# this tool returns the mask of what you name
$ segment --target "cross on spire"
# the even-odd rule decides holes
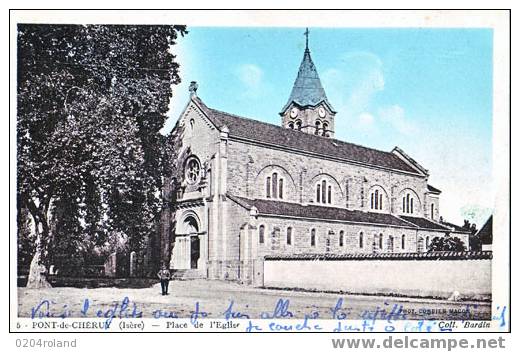
[[[304,31],[304,35],[306,36],[306,49],[304,50],[308,51],[309,49],[308,50],[308,45],[309,31],[307,26],[305,33]]]

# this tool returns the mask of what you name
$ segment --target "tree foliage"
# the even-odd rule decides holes
[[[18,196],[20,207],[29,210],[36,235],[36,249],[43,264],[73,249],[85,251],[110,250],[112,233],[122,237],[129,249],[138,250],[142,245],[142,241],[153,229],[153,219],[161,205],[160,192],[162,179],[164,138],[159,132],[164,124],[171,96],[171,85],[180,83],[177,63],[170,49],[176,42],[178,36],[187,33],[184,26],[45,25],[18,25],[18,75],[17,166]]]
[[[466,248],[463,242],[457,237],[453,237],[447,234],[443,237],[437,237],[433,238],[429,246],[428,250],[429,252],[448,251],[465,251]]]

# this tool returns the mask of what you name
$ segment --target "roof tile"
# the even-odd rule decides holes
[[[396,216],[386,213],[367,212],[356,210],[352,210],[327,206],[309,205],[302,205],[297,203],[293,203],[261,199],[249,199],[228,194],[228,197],[241,205],[251,209],[252,206],[255,206],[261,215],[275,215],[308,218],[330,220],[335,220],[359,223],[365,223],[386,225],[413,228],[416,228],[416,226],[400,219]]]
[[[392,153],[369,148],[331,138],[314,135],[262,122],[255,120],[234,115],[209,108],[198,97],[192,98],[217,128],[220,129],[225,126],[229,129],[229,135],[235,137],[278,146],[291,149],[328,157],[338,158],[337,159],[396,170],[404,171],[410,173],[419,174],[417,170],[409,165],[396,155]]]

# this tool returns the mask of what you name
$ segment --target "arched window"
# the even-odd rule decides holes
[[[265,237],[264,239],[265,235],[265,227],[264,225],[260,225],[259,228],[259,243],[262,244],[264,243]]]
[[[364,244],[364,237],[363,232],[360,232],[359,237],[359,248],[363,248]]]
[[[371,193],[371,197],[370,208],[373,209],[378,210],[382,210],[383,208],[383,191],[380,191],[377,189]]]
[[[302,121],[301,120],[297,120],[295,123],[295,128],[299,131],[301,131],[302,123]]]
[[[292,243],[292,227],[288,227],[287,230],[287,237],[286,242],[287,240],[287,245],[291,245]]]
[[[404,251],[405,247],[405,242],[406,236],[403,234],[401,237],[401,249],[403,249]]]
[[[284,197],[284,179],[280,177],[279,179],[278,174],[278,173],[274,172],[272,175],[267,177],[266,180],[266,198],[278,198],[283,199]]]
[[[321,125],[320,121],[316,121],[315,124],[315,135],[318,135],[319,133],[319,132]]]
[[[294,129],[294,123],[293,122],[289,122],[288,124],[288,128],[293,129]]]
[[[414,212],[414,196],[409,193],[408,193],[404,196],[403,197],[403,213],[409,214],[413,214]]]
[[[342,247],[344,246],[344,231],[340,231],[339,236],[339,246]]]
[[[328,134],[328,125],[327,123],[323,123],[323,127],[322,134],[323,136],[327,136]]]
[[[424,252],[424,240],[421,236],[418,240],[417,245],[417,251],[420,252]]]
[[[326,180],[322,180],[322,181],[317,183],[316,188],[316,201],[317,203],[330,204],[332,203],[332,187]]]
[[[310,243],[313,248],[316,244],[316,231],[317,230],[313,229],[311,231],[311,235],[310,242],[312,243]]]
[[[434,203],[432,203],[431,206],[431,219],[434,219]]]
[[[389,252],[393,252],[394,250],[394,237],[391,235],[390,235],[387,240],[387,249]]]
[[[278,192],[278,175],[275,171],[272,175],[272,194],[273,198],[277,198]]]

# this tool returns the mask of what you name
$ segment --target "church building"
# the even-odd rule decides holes
[[[398,147],[390,151],[382,151],[335,139],[335,109],[327,98],[307,43],[288,102],[281,108],[279,126],[223,112],[207,106],[197,94],[197,84],[193,81],[190,87],[191,96],[172,133],[181,132],[178,166],[184,172],[175,189],[176,199],[171,215],[174,226],[171,247],[170,269],[179,275],[212,279],[232,280],[261,286],[263,261],[266,256],[319,254],[329,256],[352,254],[414,253],[425,252],[434,237],[449,235],[460,238],[468,249],[469,233],[445,225],[439,221],[439,199],[441,191],[428,183],[429,171]]]

